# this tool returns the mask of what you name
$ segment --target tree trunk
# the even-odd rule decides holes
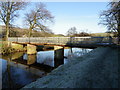
[[[29,29],[29,33],[28,37],[30,38],[32,35],[32,28]]]
[[[9,27],[10,17],[10,13],[11,12],[7,11],[6,24],[5,22],[6,26],[6,35],[5,40],[8,41],[9,33]]]
[[[32,28],[29,28],[29,33],[28,38],[29,36],[29,41],[30,43],[30,38],[32,34]]]
[[[9,26],[10,25],[6,24],[6,30],[5,41],[8,41],[9,31]]]

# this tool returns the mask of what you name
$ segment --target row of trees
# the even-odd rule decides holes
[[[36,3],[35,8],[34,8],[29,11],[28,10],[26,14],[25,12],[25,16],[24,20],[28,26],[29,28],[29,37],[31,36],[32,30],[36,30],[34,29],[46,31],[47,30],[49,31],[45,25],[45,22],[49,22],[47,21],[53,22],[54,17],[51,14],[46,8],[44,4],[42,3]],[[5,40],[7,40],[9,35],[9,30],[11,29],[9,29],[13,24],[15,19],[17,19],[19,15],[19,11],[21,10],[25,10],[25,8],[29,3],[30,5],[30,3],[22,1],[20,2],[12,2],[9,0],[6,2],[0,2],[0,21],[5,24],[6,28],[5,35]]]
[[[67,36],[73,37],[78,36],[76,37],[85,36],[89,36],[91,35],[84,31],[82,32],[77,32],[77,28],[76,27],[72,27],[67,31],[66,35],[67,33]]]

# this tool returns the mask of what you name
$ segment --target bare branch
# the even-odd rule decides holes
[[[111,7],[107,10],[105,11],[104,11],[100,14],[100,18],[101,20],[99,24],[105,25],[108,29],[108,30],[112,30],[115,31],[120,32],[120,26],[119,28],[120,24],[120,1],[118,2],[111,2],[107,5]],[[119,34],[120,36],[120,33]]]
[[[18,17],[19,13],[18,15],[18,11],[23,9],[27,3],[23,2],[11,2],[11,0],[5,0],[8,2],[0,2],[0,21],[4,23],[6,26],[6,40],[8,38],[9,32],[9,25],[11,25],[16,17]]]
[[[53,17],[49,11],[48,11],[43,3],[38,3],[37,5],[36,3],[35,9],[33,9],[29,12],[25,14],[25,20],[30,29],[30,34],[32,29],[33,30],[37,28],[38,29],[39,28],[41,30],[45,31],[47,27],[44,25],[45,23],[49,21],[52,22],[54,17]]]

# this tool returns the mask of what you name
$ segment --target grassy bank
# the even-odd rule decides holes
[[[25,49],[19,45],[11,45],[11,42],[3,41],[1,41],[0,44],[0,54],[4,55],[7,54],[8,54],[19,51],[25,51],[27,49]]]
[[[4,55],[5,54],[9,54],[15,51],[14,49],[9,46],[9,42],[4,41],[0,41],[0,54]]]

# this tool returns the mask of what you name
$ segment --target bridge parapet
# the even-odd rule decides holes
[[[59,45],[74,44],[79,44],[77,43],[82,44],[87,44],[102,43],[110,43],[110,38],[108,37],[29,37],[31,38],[25,37],[11,37],[7,39],[12,42],[26,43],[30,43],[43,44],[55,44]],[[113,42],[112,39],[111,41]]]

